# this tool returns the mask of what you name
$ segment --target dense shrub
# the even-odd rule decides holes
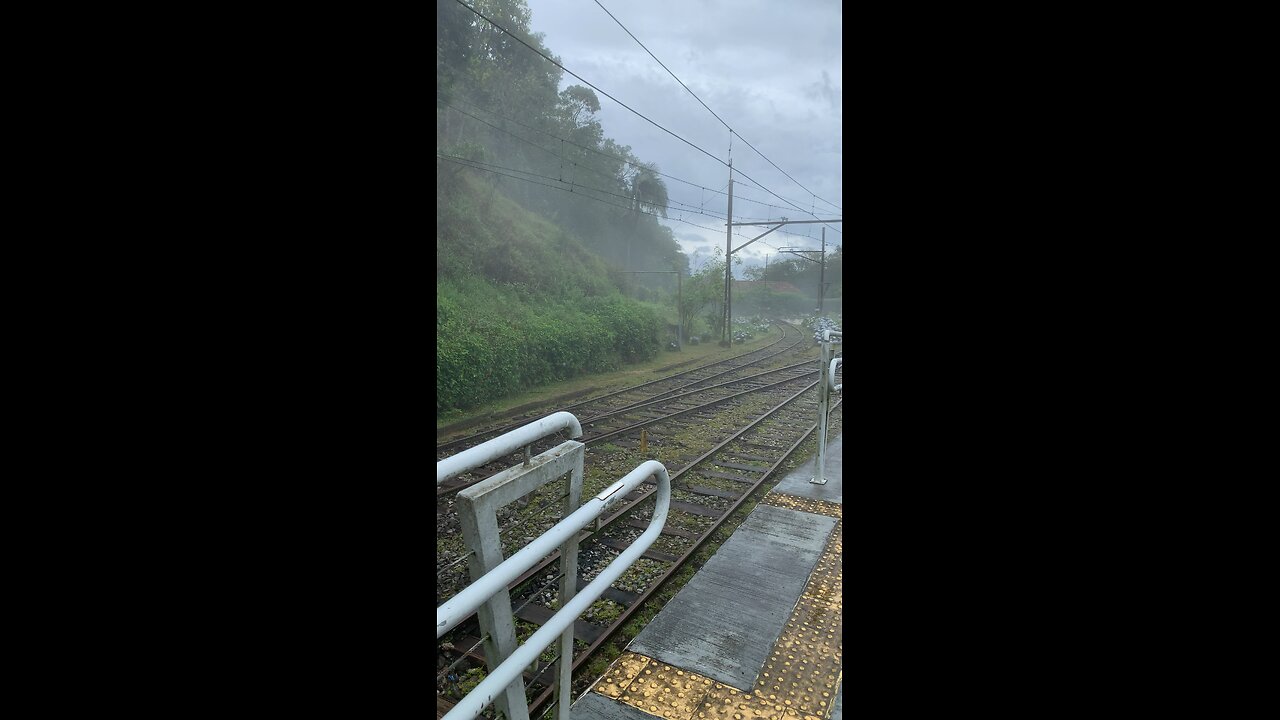
[[[583,304],[588,313],[602,320],[615,335],[615,348],[623,362],[638,362],[654,358],[660,346],[659,335],[661,323],[657,314],[648,307],[618,296],[588,298]]]
[[[449,192],[437,192],[437,411],[463,409],[550,382],[616,369],[618,365],[655,358],[661,345],[662,314],[636,301],[622,297],[605,261],[559,225],[525,211],[486,182],[460,174]]]
[[[586,298],[577,303],[542,303],[521,301],[522,288],[497,286],[475,279],[439,283],[437,287],[437,411],[469,407],[522,390],[584,374],[612,370],[622,362],[636,362],[653,358],[658,352],[659,317],[649,308],[620,296]]]

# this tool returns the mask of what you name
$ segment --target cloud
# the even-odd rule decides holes
[[[839,88],[833,89],[828,71],[822,70],[822,83],[816,83],[806,86],[806,95],[812,98],[820,98],[825,100],[833,109],[839,109],[842,104],[842,92]]]
[[[837,0],[744,0],[726,1],[649,0],[643,4],[603,0],[605,6],[705,103],[741,137],[730,137],[730,132],[599,7],[555,0],[528,0],[533,31],[545,33],[545,43],[566,67],[664,127],[710,153],[711,158],[602,95],[599,116],[605,134],[666,174],[692,182],[703,189],[665,177],[669,198],[694,207],[668,213],[674,220],[665,222],[690,258],[723,249],[729,171],[723,164],[731,144],[736,183],[733,218],[805,218],[811,209],[821,217],[834,217],[840,212],[810,196],[810,191],[842,207],[842,4]],[[761,241],[742,252],[750,263],[773,251]],[[805,244],[806,239],[776,235],[774,245]],[[804,208],[798,210],[764,190],[747,186],[758,184]],[[566,73],[561,85],[582,84]],[[705,227],[707,231],[674,221],[675,217]]]

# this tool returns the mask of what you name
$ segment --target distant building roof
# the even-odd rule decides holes
[[[764,286],[775,292],[800,292],[800,289],[788,282],[782,281],[766,281],[738,280],[734,279],[734,286],[746,288]]]

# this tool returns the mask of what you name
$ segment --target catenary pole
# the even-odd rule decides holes
[[[729,165],[728,204],[726,226],[726,253],[724,326],[722,333],[721,346],[726,347],[731,345],[731,288],[732,218],[733,187],[732,170],[732,161],[730,158]]]
[[[822,229],[822,253],[821,257],[822,261],[820,268],[819,301],[819,317],[823,316],[823,309],[824,305],[823,301],[825,293],[825,225]]]

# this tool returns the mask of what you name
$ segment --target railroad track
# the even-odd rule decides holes
[[[778,341],[758,351],[704,366],[557,409],[570,411],[577,415],[584,428],[583,442],[588,444],[603,439],[600,435],[621,436],[636,432],[661,420],[703,411],[736,395],[762,389],[805,374],[808,362],[761,370],[767,360],[777,362],[780,356],[810,347],[802,330],[786,324],[778,324],[783,331]],[[510,465],[509,458],[503,458],[437,485],[437,498],[449,495],[477,483]],[[534,417],[522,417],[519,422],[457,439],[437,446],[437,461],[529,422]],[[564,437],[554,436],[535,444],[530,451],[535,454],[562,441]],[[776,348],[784,340],[790,341],[780,349]]]
[[[668,521],[659,539],[575,624],[574,672],[587,663],[712,536],[729,516],[762,488],[770,487],[783,477],[778,471],[792,454],[816,429],[816,384],[810,360],[807,377],[772,383],[770,388],[733,395],[723,402],[737,405],[727,412],[740,424],[716,438],[716,444],[693,457],[666,463],[671,475],[673,491]],[[652,503],[645,502],[657,490],[651,485],[643,485],[624,500],[621,507],[580,538],[578,588],[583,587],[643,530],[652,512]],[[557,554],[553,554],[510,584],[514,616],[530,627],[539,626],[554,614],[559,579]],[[451,635],[452,652],[442,653],[442,664],[456,668],[474,663],[484,667],[474,619],[463,623]],[[531,692],[530,716],[536,718],[551,703],[554,665],[550,660],[525,671],[526,689]],[[713,423],[712,418],[691,410],[683,419],[667,418],[668,423]],[[438,703],[448,707],[450,703],[438,694]],[[557,505],[558,498],[552,497],[546,505]],[[596,435],[596,441],[610,436]]]
[[[660,398],[668,394],[712,380],[737,370],[755,365],[800,346],[805,338],[804,330],[788,323],[775,320],[774,324],[782,330],[778,339],[760,348],[734,356],[718,360],[654,380],[602,394],[568,405],[556,406],[555,410],[566,410],[581,416],[603,412],[612,406],[618,406]],[[482,430],[437,444],[438,459],[449,453],[456,452],[526,424],[547,414],[545,406],[505,418],[504,424]]]

